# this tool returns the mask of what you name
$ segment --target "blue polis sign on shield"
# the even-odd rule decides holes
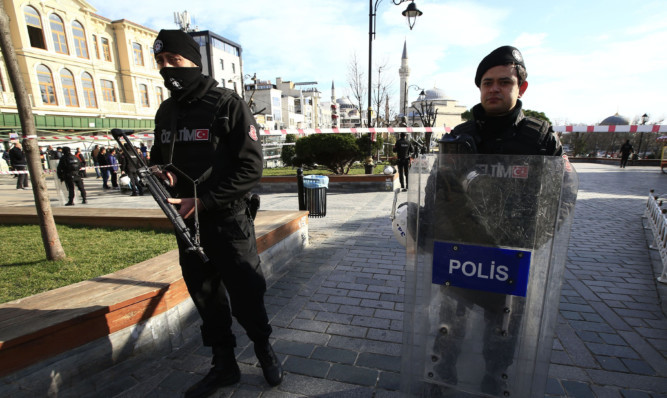
[[[444,284],[463,288],[525,297],[529,278],[530,265],[532,253],[530,251],[468,245],[438,241],[434,242],[432,282],[436,284]]]

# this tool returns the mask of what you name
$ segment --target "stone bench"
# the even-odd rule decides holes
[[[116,272],[0,305],[0,396],[7,396],[20,390],[47,391],[51,382],[63,387],[80,377],[94,374],[132,356],[148,352],[168,352],[178,347],[184,340],[184,330],[198,318],[181,275],[177,249]],[[255,219],[258,249],[264,273],[268,278],[308,244],[308,211],[260,211]],[[53,208],[56,223],[84,225],[164,228],[171,229],[170,224],[159,209],[86,209]],[[0,219],[5,223],[36,223],[35,207],[0,208]]]

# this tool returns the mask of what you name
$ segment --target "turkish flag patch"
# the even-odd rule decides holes
[[[512,169],[512,178],[517,178],[524,179],[528,177],[528,174],[529,170],[528,166],[513,166]]]
[[[194,138],[195,136],[195,141],[208,141],[209,139],[209,130],[207,129],[197,129],[196,128]]]
[[[254,141],[257,141],[258,139],[257,131],[256,130],[254,125],[250,125],[248,136]]]

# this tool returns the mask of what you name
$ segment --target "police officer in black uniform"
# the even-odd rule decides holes
[[[410,155],[412,151],[412,147],[410,143],[406,138],[406,133],[400,133],[400,139],[396,141],[396,142],[393,148],[393,152],[397,153],[397,165],[399,173],[399,180],[403,191],[407,191],[408,181],[408,177],[410,162]]]
[[[83,204],[87,204],[86,193],[83,181],[80,174],[81,163],[77,157],[71,153],[71,149],[66,146],[62,148],[62,155],[57,166],[57,175],[60,180],[63,181],[68,191],[68,201],[65,206],[73,206],[74,204],[75,190],[74,192],[75,185],[79,190]]]
[[[451,133],[455,138],[465,135],[473,138],[477,153],[488,154],[515,154],[560,156],[563,152],[562,146],[549,123],[540,119],[524,116],[521,99],[528,86],[527,73],[523,57],[517,48],[510,46],[502,46],[493,51],[482,60],[477,69],[474,82],[480,90],[480,103],[471,108],[473,119],[455,127]]]
[[[521,53],[516,47],[502,46],[491,52],[480,63],[475,74],[475,83],[480,90],[480,103],[472,108],[473,119],[457,126],[439,142],[441,154],[450,152],[510,155],[532,155],[561,156],[563,152],[562,145],[548,122],[524,115],[520,99],[528,87],[526,67]],[[508,323],[506,335],[498,333],[495,325],[501,324],[506,312],[516,313],[523,310],[523,302],[507,300],[503,294],[457,288],[448,288],[458,301],[457,305],[441,303],[440,317],[444,322],[463,317],[468,310],[476,305],[483,308],[486,325],[483,335],[483,355],[485,359],[485,375],[481,383],[481,390],[492,395],[500,394],[503,382],[501,376],[512,363],[512,354],[516,348],[516,339],[519,323],[513,320]],[[426,214],[435,214],[436,221],[425,220],[426,228],[431,228],[436,239],[447,240],[452,236],[465,237],[466,242],[490,246],[512,246],[513,241],[491,227],[485,218],[492,218],[497,214],[477,214],[474,210],[476,205],[456,177],[443,173],[438,184],[431,177],[426,188],[426,207],[432,207]],[[456,363],[461,348],[447,336],[440,336],[434,343],[434,347],[443,356],[435,368],[440,378],[453,385],[457,385]],[[444,221],[439,218],[439,214],[435,209],[441,201],[457,203],[461,211],[457,214],[447,214]],[[449,335],[463,336],[474,331],[468,331],[465,323],[451,324]],[[510,203],[513,211],[522,216],[520,198]],[[519,194],[531,191],[530,181],[526,180],[524,189]],[[442,392],[436,386],[429,396],[437,396]],[[436,185],[439,191],[432,192]]]
[[[215,80],[202,74],[202,64],[199,46],[191,36],[179,30],[161,30],[154,43],[155,58],[171,97],[162,103],[155,117],[155,142],[151,150],[150,163],[165,167],[159,175],[171,184],[175,198],[168,200],[179,207],[179,212],[192,228],[200,231],[202,248],[211,261],[204,263],[197,254],[185,252],[183,242],[179,242],[182,273],[190,294],[202,319],[201,332],[204,346],[212,346],[213,359],[211,371],[185,393],[189,397],[208,396],[224,386],[237,383],[241,378],[234,351],[237,342],[231,330],[232,314],[243,327],[254,344],[254,350],[266,380],[272,386],[280,384],[283,376],[281,365],[270,344],[269,337],[272,331],[264,304],[266,285],[257,252],[254,225],[244,197],[260,180],[263,166],[259,127],[245,102],[231,90],[218,88]]]

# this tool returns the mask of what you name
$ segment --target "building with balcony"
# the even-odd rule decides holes
[[[245,100],[250,103],[252,98],[252,104],[251,108],[258,123],[265,129],[273,130],[287,128],[283,120],[283,112],[282,92],[279,90],[269,81],[256,80],[253,84],[247,84],[245,91]]]

